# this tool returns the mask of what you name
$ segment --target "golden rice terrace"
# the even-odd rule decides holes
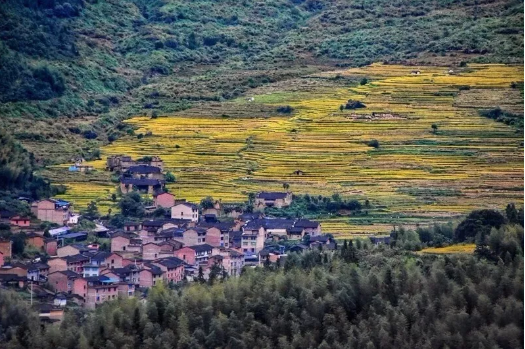
[[[445,219],[481,207],[501,208],[509,202],[523,202],[523,148],[521,131],[490,119],[479,116],[478,111],[499,106],[506,111],[523,114],[523,92],[511,86],[511,82],[523,81],[523,67],[498,65],[472,65],[452,71],[445,67],[410,67],[375,64],[364,68],[322,74],[254,90],[253,101],[243,98],[232,102],[205,106],[167,117],[136,117],[128,121],[138,127],[136,134],[152,134],[139,139],[133,135],[102,148],[103,158],[115,154],[126,154],[136,157],[151,155],[161,155],[167,169],[175,174],[177,182],[169,185],[170,190],[178,196],[195,202],[208,195],[227,203],[245,201],[248,193],[263,190],[282,190],[283,183],[289,183],[292,192],[329,195],[336,193],[361,200],[369,199],[374,208],[368,216],[331,218],[323,221],[323,230],[344,233],[387,232],[393,223],[410,224],[413,219]],[[65,197],[81,207],[95,197],[101,198],[101,206],[107,205],[108,183],[102,183],[98,174],[94,186],[89,186],[90,176],[67,177],[69,190]],[[338,77],[369,78],[369,84],[347,87],[331,83]],[[339,110],[349,99],[362,101],[367,108],[351,110]],[[280,105],[291,105],[295,111],[289,115],[280,115],[273,111]],[[379,142],[378,149],[366,144],[374,139]],[[93,163],[102,172],[104,160]]]

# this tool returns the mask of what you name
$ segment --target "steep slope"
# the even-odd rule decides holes
[[[462,60],[473,61],[520,62],[523,56],[523,3],[511,0],[499,1],[398,1],[372,0],[366,1],[282,0],[248,1],[115,0],[109,1],[85,0],[2,0],[0,5],[0,111],[3,126],[9,130],[40,158],[44,156],[53,161],[64,161],[75,154],[96,158],[98,143],[111,141],[130,131],[119,122],[133,114],[170,113],[200,102],[230,99],[263,84],[341,65],[356,66],[378,61],[406,61],[458,63]]]

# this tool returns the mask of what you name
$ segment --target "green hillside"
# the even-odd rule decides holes
[[[130,115],[174,112],[201,102],[231,99],[263,84],[341,66],[359,66],[377,61],[457,64],[461,61],[522,62],[523,53],[523,3],[518,1],[443,0],[432,2],[419,0],[403,1],[365,0],[361,1],[293,0],[238,1],[116,0],[108,1],[86,0],[5,0],[0,3],[0,110],[2,125],[40,159],[45,154],[47,162],[63,162],[75,155],[96,158],[99,143],[111,141],[130,130],[119,122]]]

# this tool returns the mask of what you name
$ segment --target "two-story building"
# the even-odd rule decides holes
[[[71,205],[69,202],[62,200],[48,199],[35,202],[31,205],[31,211],[39,220],[43,221],[47,221],[61,225],[67,224],[69,217],[71,213]]]
[[[254,209],[259,210],[263,210],[267,207],[271,207],[280,208],[288,206],[292,203],[292,192],[260,192],[256,194],[254,205]]]
[[[178,219],[188,220],[194,222],[198,222],[199,216],[198,206],[194,204],[188,202],[184,202],[174,205],[171,209],[171,218]]]

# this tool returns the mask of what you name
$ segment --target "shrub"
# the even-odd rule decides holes
[[[365,77],[361,79],[360,84],[361,85],[366,85],[368,83],[368,79]]]
[[[348,100],[347,104],[345,105],[345,109],[353,109],[366,108],[366,105],[359,101],[353,100]]]
[[[286,106],[280,106],[277,108],[277,112],[283,114],[290,114],[292,113],[294,109],[290,106],[288,105]]]
[[[379,142],[377,141],[379,140],[373,139],[369,141],[368,140],[367,145],[374,148],[379,148],[380,146]]]

